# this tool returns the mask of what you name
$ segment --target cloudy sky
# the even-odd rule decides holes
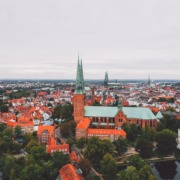
[[[85,79],[103,79],[105,71],[108,71],[110,79],[146,79],[150,73],[152,79],[180,79],[180,0],[0,0],[0,79],[14,78],[35,79],[43,78],[44,79],[75,79],[78,51],[83,60],[84,68],[84,75]]]

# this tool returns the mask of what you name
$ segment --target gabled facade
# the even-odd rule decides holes
[[[54,126],[39,126],[38,129],[37,134],[39,143],[46,144],[50,138],[54,135]]]

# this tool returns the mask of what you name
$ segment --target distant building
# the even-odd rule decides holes
[[[108,76],[108,72],[105,72],[105,73],[104,86],[107,87],[108,87],[108,83],[109,81]]]

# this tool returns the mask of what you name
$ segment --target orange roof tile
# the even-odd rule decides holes
[[[90,123],[90,119],[89,118],[85,118],[79,122],[76,128],[81,129],[87,129]]]
[[[37,134],[40,135],[43,131],[47,130],[49,132],[49,136],[52,136],[54,133],[54,126],[40,126],[39,125]]]
[[[73,162],[78,162],[80,159],[73,150],[69,155],[70,160]]]
[[[46,148],[46,152],[48,153],[52,153],[52,151],[55,152],[55,151],[59,151],[67,154],[68,152],[69,154],[69,144],[57,144],[59,145],[55,144],[53,145],[47,145]]]
[[[68,164],[64,166],[59,170],[59,173],[61,177],[62,180],[83,180],[85,179],[81,176],[77,174],[76,169],[73,165],[69,164]]]
[[[117,135],[126,136],[126,132],[124,130],[110,129],[94,129],[88,128],[87,133],[88,134],[100,134],[98,135],[102,134],[113,135]]]

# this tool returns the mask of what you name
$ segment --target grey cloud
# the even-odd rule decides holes
[[[67,0],[37,0],[26,1],[22,0],[2,0],[0,3],[0,78],[9,78],[14,77],[19,78],[22,76],[30,78],[47,78],[64,79],[75,78],[77,58],[78,51],[82,55],[85,77],[98,79],[104,77],[104,71],[108,70],[111,74],[110,78],[145,78],[148,74],[152,72],[155,79],[162,78],[167,78],[178,79],[180,75],[179,71],[180,65],[180,25],[179,21],[180,15],[180,2],[176,0],[171,1],[157,0],[146,1],[142,0],[129,0],[125,1],[117,0]]]

